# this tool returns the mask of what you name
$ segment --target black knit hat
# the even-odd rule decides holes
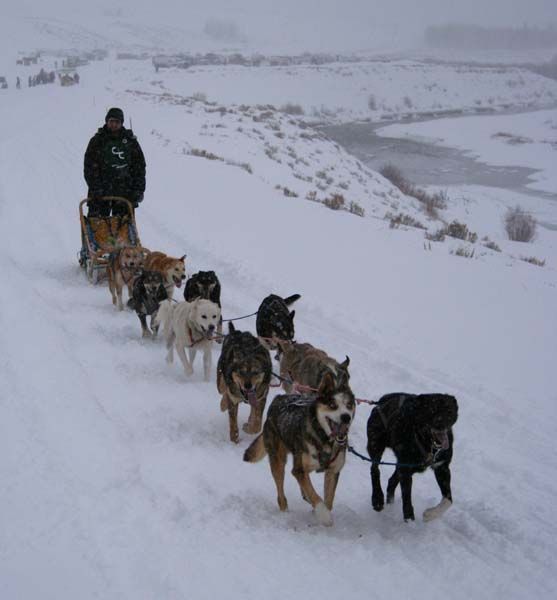
[[[110,119],[116,119],[120,121],[122,124],[124,121],[124,114],[122,110],[122,109],[115,107],[109,109],[106,115],[105,119],[105,123]]]

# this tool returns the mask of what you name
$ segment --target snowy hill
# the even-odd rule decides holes
[[[1,297],[0,436],[3,441],[0,594],[2,598],[82,599],[283,598],[370,598],[550,598],[557,582],[553,566],[557,535],[552,512],[557,461],[553,452],[556,393],[555,232],[544,228],[532,246],[501,241],[499,202],[482,189],[472,224],[490,223],[489,236],[503,245],[503,253],[486,252],[469,259],[452,254],[456,241],[425,247],[422,230],[391,229],[383,214],[394,206],[418,215],[417,204],[296,117],[256,105],[303,101],[297,94],[299,79],[264,99],[239,99],[246,87],[229,72],[211,72],[212,79],[222,78],[221,95],[207,86],[204,71],[180,81],[177,73],[155,74],[150,64],[117,62],[111,59],[82,68],[80,85],[0,90],[0,260],[6,283]],[[373,399],[392,391],[453,393],[459,400],[453,471],[454,506],[437,522],[403,523],[399,496],[393,508],[378,514],[371,509],[368,466],[351,455],[341,475],[331,529],[319,527],[289,474],[286,483],[290,512],[279,514],[268,464],[244,464],[240,457],[253,437],[244,434],[238,446],[231,445],[215,382],[203,383],[199,363],[190,381],[177,366],[167,367],[163,342],[142,342],[136,314],[115,312],[106,286],[90,287],[76,262],[80,241],[77,206],[85,191],[81,167],[86,144],[112,105],[122,106],[142,144],[148,162],[146,197],[137,214],[142,243],[149,249],[187,255],[187,270],[214,269],[221,280],[224,317],[229,318],[253,312],[267,293],[303,294],[296,307],[296,338],[322,348],[337,359],[350,355],[351,382],[357,397]],[[414,478],[413,496],[417,516],[439,499],[432,472]],[[324,197],[337,192],[366,209],[364,218],[305,200],[314,188]],[[364,452],[368,408],[359,406],[350,442]],[[522,252],[543,253],[543,269],[517,259]],[[5,59],[15,79],[15,50]],[[556,214],[538,198],[536,208]],[[238,323],[254,332],[253,319]],[[322,475],[312,477],[321,490]]]

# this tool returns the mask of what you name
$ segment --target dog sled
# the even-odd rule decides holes
[[[79,212],[81,228],[82,247],[78,255],[79,264],[85,270],[88,280],[95,285],[105,278],[109,258],[111,253],[125,246],[137,246],[141,245],[136,225],[134,209],[130,201],[122,197],[112,196],[107,196],[100,199],[101,202],[109,202],[116,201],[126,208],[126,212],[121,215],[91,217],[84,214],[84,205],[88,202],[89,198],[82,200],[79,205]]]

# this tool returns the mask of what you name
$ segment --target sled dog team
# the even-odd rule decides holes
[[[332,511],[337,483],[346,459],[349,430],[354,420],[357,401],[350,387],[349,358],[340,363],[309,343],[295,343],[294,315],[289,307],[301,297],[298,293],[286,298],[272,294],[263,300],[257,312],[256,323],[257,336],[236,329],[230,320],[228,334],[223,335],[219,281],[214,271],[200,271],[186,280],[185,256],[175,258],[139,247],[124,247],[111,254],[107,271],[112,302],[123,311],[122,290],[127,285],[129,297],[127,306],[137,312],[144,338],[156,337],[161,326],[167,349],[166,361],[172,364],[175,349],[186,373],[191,376],[197,351],[202,352],[204,380],[208,382],[212,369],[212,347],[215,342],[223,343],[217,367],[217,390],[221,394],[220,411],[228,412],[229,434],[231,442],[239,443],[238,411],[241,404],[249,405],[248,421],[241,427],[245,433],[258,435],[244,453],[244,461],[257,462],[267,454],[276,488],[279,510],[284,511],[289,507],[283,488],[288,454],[293,456],[292,474],[298,482],[303,499],[311,505],[319,523],[332,526]],[[396,488],[400,483],[404,521],[415,519],[411,493],[413,474],[432,468],[442,496],[439,504],[424,511],[423,517],[427,522],[443,514],[452,505],[450,465],[453,445],[452,427],[458,418],[457,400],[451,395],[394,393],[385,395],[375,404],[367,423],[367,450],[371,464],[372,506],[377,511],[383,510],[385,499],[380,479],[379,464],[385,448],[391,448],[396,457],[396,465],[387,485],[386,503],[393,504]],[[276,395],[269,407],[264,424],[263,416],[273,374],[271,350],[280,364],[280,380],[285,393]],[[309,474],[324,472],[324,497],[315,491]],[[172,297],[175,288],[180,288],[184,282],[184,302],[175,302]]]

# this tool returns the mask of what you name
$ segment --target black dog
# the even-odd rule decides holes
[[[294,340],[294,321],[295,311],[289,311],[288,307],[302,297],[300,294],[295,294],[283,299],[283,298],[272,293],[263,300],[257,312],[256,325],[257,334],[268,349],[273,350],[277,348],[273,338],[290,341]]]
[[[132,295],[127,304],[129,308],[135,310],[141,323],[142,333],[142,337],[156,337],[158,330],[158,326],[153,323],[161,302],[169,298],[164,283],[163,277],[161,273],[157,271],[143,271],[141,275],[135,279],[133,284]],[[150,321],[151,329],[150,331],[147,325],[147,316],[151,317]]]
[[[221,308],[221,288],[219,280],[214,271],[199,271],[193,275],[187,280],[184,291],[184,298],[186,302],[191,302],[197,298],[201,298],[209,300],[215,303]],[[217,333],[222,336],[222,315],[217,327]]]
[[[412,475],[417,472],[423,472],[428,466],[432,467],[443,498],[439,504],[424,511],[423,518],[428,521],[440,516],[452,505],[450,481],[451,477],[449,466],[452,458],[453,437],[452,428],[457,419],[458,413],[457,401],[453,396],[441,394],[428,394],[416,395],[401,393],[384,395],[371,413],[367,423],[368,453],[374,463],[371,467],[372,497],[372,506],[377,512],[384,508],[384,496],[380,480],[379,462],[386,447],[391,448],[396,456],[398,465],[388,482],[387,491],[387,503],[393,503],[395,490],[400,481],[401,487],[404,520],[414,520],[414,511],[411,497]]]
[[[187,280],[184,291],[184,298],[186,302],[191,302],[197,298],[201,298],[209,300],[215,303],[221,308],[221,288],[220,283],[214,271],[199,271],[193,275]]]

